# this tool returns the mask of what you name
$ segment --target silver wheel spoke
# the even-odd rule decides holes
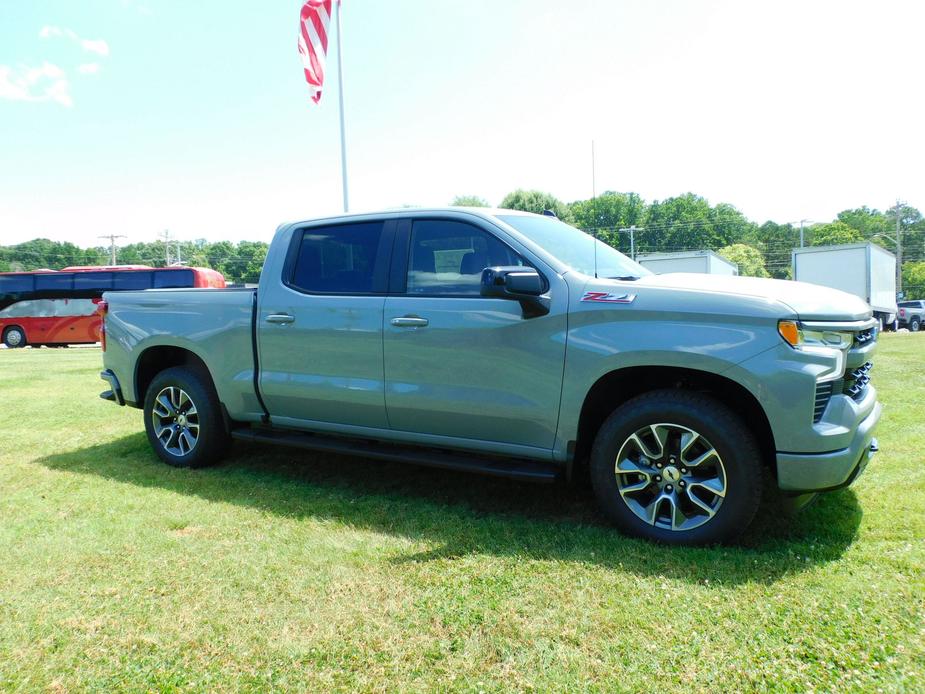
[[[659,452],[655,452],[651,451],[641,438],[636,434],[632,434],[627,443],[631,442],[635,444],[636,449],[648,458],[657,458],[662,454]]]
[[[693,460],[686,462],[682,454],[682,460],[687,467],[697,467],[714,457],[718,457],[715,449],[711,448]]]
[[[725,482],[721,479],[715,477],[713,478],[698,480],[692,480],[689,484],[689,488],[697,487],[704,488],[716,496],[723,498],[725,497],[726,487]]]
[[[692,503],[698,507],[710,518],[715,514],[715,510],[694,494],[693,494],[688,487],[687,493],[687,497]]]
[[[156,398],[155,411],[160,417],[170,417],[174,411],[169,399],[166,395],[162,393]],[[159,405],[159,409],[157,409]]]
[[[681,442],[680,457],[682,461],[686,461],[687,452],[696,442],[700,440],[700,436],[696,432],[688,431],[681,434]]]
[[[657,454],[649,457],[660,457],[665,455],[667,440],[670,434],[670,429],[667,425],[653,425],[649,427],[652,433],[659,445],[659,450]]]

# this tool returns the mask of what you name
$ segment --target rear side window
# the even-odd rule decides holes
[[[120,272],[114,273],[114,277],[113,290],[139,290],[150,289],[152,286],[152,272],[148,271],[131,271],[129,272]]]
[[[290,284],[294,288],[307,292],[357,294],[372,293],[380,259],[378,251],[383,229],[383,222],[370,222],[321,227],[314,227],[303,230]]]
[[[492,235],[467,223],[445,220],[422,220],[413,222],[407,284],[407,294],[480,296],[481,274],[486,267],[499,266],[522,266],[527,264],[518,254]]]

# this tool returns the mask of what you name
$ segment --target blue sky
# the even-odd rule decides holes
[[[445,205],[455,194],[477,194],[495,204],[514,187],[540,187],[567,201],[591,195],[590,141],[596,140],[596,189],[632,190],[651,200],[691,191],[735,205],[755,221],[827,220],[849,206],[888,207],[897,196],[925,209],[921,33],[925,12],[917,2],[545,1],[344,0],[344,65],[351,209],[362,210],[410,204]],[[341,207],[335,66],[328,63],[328,84],[320,108],[309,102],[297,53],[298,0],[260,2],[137,0],[0,2],[0,244],[41,236],[91,245],[99,234],[127,234],[127,241],[151,241],[166,227],[182,239],[269,239],[278,222],[338,212]]]

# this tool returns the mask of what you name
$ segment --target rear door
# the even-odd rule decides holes
[[[386,301],[383,324],[387,412],[392,429],[538,449],[551,449],[555,439],[565,351],[567,288],[561,278],[528,259],[487,222],[435,217],[415,219],[401,223],[395,246],[392,290]],[[518,301],[480,297],[480,279],[485,266],[535,265],[551,285],[552,310],[548,315],[526,319]]]
[[[379,220],[308,226],[292,231],[285,263],[270,265],[263,271],[274,275],[261,279],[257,320],[261,395],[274,423],[296,426],[311,423],[312,428],[387,427],[384,402],[382,335],[382,318],[393,235],[394,222]]]

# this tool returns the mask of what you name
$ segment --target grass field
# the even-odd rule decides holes
[[[912,691],[925,689],[925,335],[884,335],[874,375],[885,409],[879,435],[882,451],[853,488],[827,495],[791,520],[768,507],[737,548],[676,549],[624,538],[602,523],[587,489],[535,486],[358,459],[236,446],[229,462],[204,471],[175,470],[159,462],[147,445],[139,412],[100,401],[99,350],[9,350],[0,352],[0,688],[15,690],[472,690]]]

